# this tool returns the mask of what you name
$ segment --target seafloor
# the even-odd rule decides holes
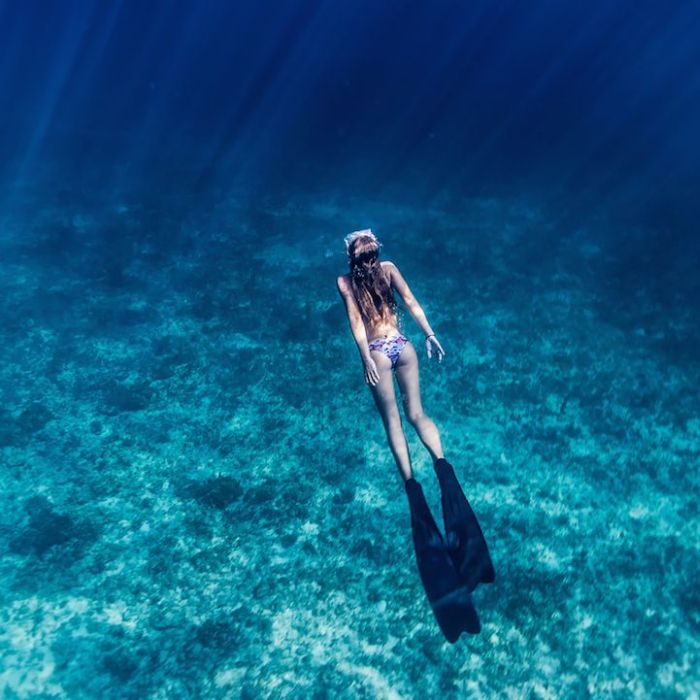
[[[112,201],[61,187],[40,196],[20,191],[1,225],[0,452],[4,506],[0,511],[0,694],[5,698],[694,698],[700,694],[698,507],[700,424],[698,324],[675,278],[649,277],[664,237],[651,231],[620,229],[602,215],[584,225],[541,204],[537,196],[450,199],[431,208],[333,195],[252,200],[232,197],[205,212],[183,196]],[[428,363],[421,348],[423,405],[441,429],[445,448],[483,525],[497,570],[497,582],[474,593],[484,630],[451,646],[441,637],[421,588],[412,548],[407,504],[334,284],[345,268],[343,234],[372,225],[426,310],[446,353],[443,364]],[[439,518],[437,486],[426,451],[411,432],[414,467]],[[418,346],[423,337],[406,312],[403,329]]]

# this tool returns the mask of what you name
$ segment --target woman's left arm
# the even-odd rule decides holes
[[[356,342],[362,360],[366,363],[371,358],[368,346],[366,331],[362,320],[360,311],[351,289],[347,287],[342,277],[337,277],[337,285],[339,292],[345,303],[348,318],[352,334]]]

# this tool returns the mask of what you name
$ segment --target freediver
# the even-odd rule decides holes
[[[451,642],[455,642],[463,630],[473,634],[481,631],[480,622],[470,594],[478,584],[493,582],[495,575],[487,545],[478,522],[460,486],[451,464],[445,459],[438,428],[423,409],[420,395],[418,358],[414,346],[400,328],[395,290],[425,335],[425,344],[428,360],[436,353],[439,363],[446,355],[422,308],[394,262],[379,260],[380,243],[370,228],[349,233],[344,239],[350,272],[337,277],[337,288],[345,303],[351,331],[363,361],[365,381],[369,386],[381,417],[392,453],[403,480],[409,503],[412,531],[419,573],[432,609],[445,636]],[[413,475],[411,459],[396,399],[393,377],[395,375],[401,393],[405,416],[430,454],[439,481],[446,537],[442,537],[426,501],[421,485]]]

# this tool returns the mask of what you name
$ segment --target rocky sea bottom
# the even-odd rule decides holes
[[[203,215],[159,201],[96,201],[64,194],[37,200],[27,195],[4,222],[1,269],[0,453],[4,507],[0,511],[0,694],[8,698],[420,698],[691,698],[700,695],[700,623],[698,507],[700,416],[697,314],[679,277],[649,278],[648,232],[630,232],[622,243],[605,223],[580,229],[554,217],[533,198],[467,200],[431,209],[334,197],[268,202],[227,201]],[[428,314],[447,355],[441,364],[426,360],[420,330],[404,312],[404,331],[419,350],[424,408],[441,430],[443,445],[482,524],[496,568],[497,581],[474,592],[483,632],[450,645],[441,636],[421,587],[412,548],[407,501],[361,368],[334,279],[346,269],[341,236],[371,224]],[[416,473],[440,522],[439,493],[428,455],[405,420]]]

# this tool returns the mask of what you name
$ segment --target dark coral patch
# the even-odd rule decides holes
[[[22,410],[17,420],[17,424],[20,429],[28,433],[34,433],[44,428],[47,423],[55,416],[42,404],[38,402],[34,402]]]
[[[9,541],[9,550],[16,554],[27,555],[34,554],[41,557],[53,548],[63,545],[76,543],[79,552],[83,545],[93,542],[98,536],[97,530],[92,524],[76,522],[70,515],[56,511],[50,501],[42,496],[35,496],[27,499],[24,504],[26,515],[25,521],[18,529],[16,536]]]
[[[16,554],[29,554],[33,553],[41,556],[51,548],[69,541],[76,535],[75,523],[71,517],[62,513],[58,513],[48,508],[35,511],[30,517],[28,525],[22,529],[16,537],[10,541],[10,551]]]
[[[140,411],[146,409],[152,396],[153,391],[147,383],[127,384],[113,380],[109,380],[102,389],[103,406],[106,413],[111,415],[126,412]]]
[[[177,495],[181,498],[193,499],[205,506],[221,510],[225,509],[241,497],[243,490],[239,482],[231,476],[218,476],[202,481],[191,480],[175,488]]]

